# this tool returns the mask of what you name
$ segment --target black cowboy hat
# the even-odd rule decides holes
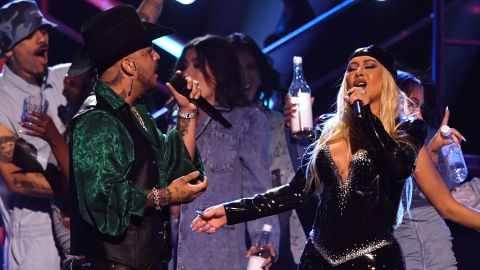
[[[171,28],[151,23],[141,21],[134,7],[129,5],[120,5],[101,13],[88,20],[82,25],[81,30],[85,45],[75,57],[69,70],[68,75],[74,77],[80,75],[93,68],[97,68],[97,74],[100,75],[117,61],[123,57],[140,49],[151,46],[152,40],[176,32]]]

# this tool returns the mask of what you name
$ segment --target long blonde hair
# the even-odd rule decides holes
[[[349,105],[344,99],[347,94],[347,84],[346,82],[347,72],[345,72],[336,100],[336,111],[325,116],[325,120],[320,128],[322,131],[320,137],[309,147],[310,151],[308,154],[310,157],[308,163],[307,178],[308,180],[307,191],[314,185],[318,187],[320,183],[319,175],[316,170],[316,159],[322,146],[332,141],[342,140],[346,140],[349,150],[351,146],[349,138],[351,123],[352,119],[354,119],[352,110]],[[401,119],[405,117],[403,108],[406,98],[405,94],[400,91],[391,74],[383,65],[379,65],[382,67],[382,88],[380,102],[380,110],[377,116],[381,121],[388,134],[396,141],[402,141],[403,134],[397,131],[398,126],[396,120],[399,116]]]

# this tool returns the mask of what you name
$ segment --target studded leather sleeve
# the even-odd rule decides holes
[[[244,198],[224,204],[227,218],[228,224],[234,224],[252,220],[271,215],[277,214],[281,212],[295,208],[302,204],[307,196],[305,189],[306,185],[306,179],[304,170],[305,166],[302,166],[297,172],[293,179],[289,183],[270,190],[264,193],[258,194],[250,198]]]
[[[392,179],[401,180],[405,179],[411,175],[415,168],[416,158],[420,149],[424,142],[426,135],[426,125],[422,120],[414,118],[409,118],[405,120],[399,125],[398,129],[403,133],[402,140],[396,141],[386,132],[380,120],[372,113],[368,104],[363,106],[364,117],[358,121],[363,132],[374,148],[378,162],[383,171],[387,171],[392,177]]]

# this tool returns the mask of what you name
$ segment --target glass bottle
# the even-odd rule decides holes
[[[312,131],[313,125],[312,113],[311,94],[311,90],[309,86],[306,82],[304,78],[303,70],[302,65],[302,57],[298,56],[293,57],[294,74],[293,79],[288,91],[290,98],[292,104],[297,104],[296,108],[295,106],[296,112],[292,115],[291,122],[291,133],[294,138],[305,138],[310,136]]]

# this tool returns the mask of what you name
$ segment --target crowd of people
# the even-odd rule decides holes
[[[444,218],[473,229],[480,229],[480,212],[455,201],[450,192],[451,185],[438,171],[436,163],[439,149],[450,142],[423,120],[424,95],[421,81],[411,74],[397,70],[393,57],[385,50],[374,45],[358,48],[349,57],[333,112],[321,117],[318,136],[302,141],[292,139],[287,123],[296,107],[286,99],[284,114],[269,107],[271,96],[285,96],[285,89],[272,63],[250,36],[235,32],[228,36],[204,35],[187,42],[174,68],[175,74],[185,79],[187,94],[178,85],[166,84],[177,105],[169,132],[160,132],[145,104],[144,94],[157,84],[160,55],[152,46],[152,40],[174,33],[174,29],[155,23],[162,10],[164,0],[143,0],[138,9],[128,5],[120,5],[95,15],[82,25],[83,47],[70,63],[48,67],[49,34],[57,25],[44,17],[34,0],[14,0],[0,7],[0,52],[6,60],[0,78],[0,209],[5,235],[3,247],[3,269],[14,270],[89,269],[93,270],[194,269],[245,269],[264,224],[272,225],[268,257],[264,264],[274,270],[313,269],[457,269],[450,234]],[[225,128],[199,108],[199,97],[214,106],[234,128]],[[466,139],[455,129],[452,136],[458,145]],[[360,102],[361,117],[351,108],[355,102]],[[448,123],[449,113],[447,108],[441,125]]]

